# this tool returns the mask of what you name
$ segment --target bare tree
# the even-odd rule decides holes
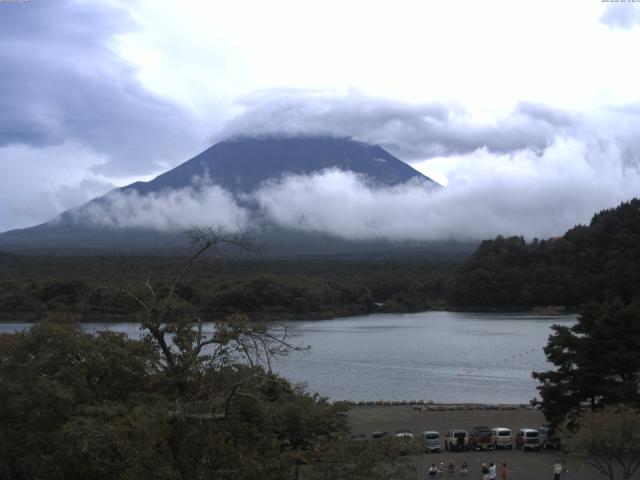
[[[630,480],[640,467],[640,416],[638,412],[626,406],[608,406],[605,410],[596,412],[586,411],[580,421],[579,428],[575,434],[567,431],[561,433],[561,439],[564,446],[570,451],[584,457],[586,463],[611,480]]]
[[[255,252],[259,250],[245,230],[232,234],[219,228],[205,227],[195,227],[191,230],[192,248],[188,257],[166,289],[157,290],[148,276],[141,292],[120,286],[116,290],[132,299],[141,308],[141,328],[147,332],[147,338],[157,345],[162,355],[166,372],[172,375],[182,375],[196,372],[213,363],[230,363],[241,360],[252,366],[262,362],[271,371],[271,357],[287,355],[291,351],[307,348],[294,343],[293,334],[285,324],[276,325],[252,322],[244,315],[236,314],[214,322],[212,331],[205,333],[204,324],[195,307],[181,299],[177,293],[180,284],[198,261],[221,262],[233,251]]]

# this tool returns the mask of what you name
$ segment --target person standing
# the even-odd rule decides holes
[[[496,466],[492,461],[489,466],[489,480],[496,480],[497,474]]]
[[[501,474],[501,480],[508,480],[509,478],[509,473],[506,462],[504,462],[502,463]]]
[[[554,480],[560,480],[560,477],[563,470],[562,465],[559,460],[556,460],[555,464],[553,466]]]
[[[486,464],[486,463],[483,462],[481,466],[481,471],[483,480],[489,480],[489,469]]]
[[[428,477],[431,478],[435,478],[438,473],[438,470],[435,464],[431,464],[430,468],[428,470]]]

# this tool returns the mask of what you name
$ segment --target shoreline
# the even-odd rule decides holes
[[[534,411],[539,409],[529,403],[493,403],[471,402],[437,402],[420,400],[402,401],[395,400],[391,401],[378,400],[374,401],[335,400],[333,403],[343,403],[353,407],[395,407],[399,406],[408,407],[417,412],[423,411],[427,412],[464,411],[474,410],[481,411],[498,411],[530,410]]]
[[[311,313],[307,316],[300,317],[296,314],[275,315],[270,319],[268,314],[264,318],[254,320],[258,322],[308,322],[328,320],[337,320],[356,317],[367,317],[373,315],[406,315],[432,312],[475,313],[481,314],[492,313],[498,314],[502,313],[523,314],[544,317],[561,317],[579,314],[577,310],[567,309],[560,312],[553,307],[502,308],[478,307],[471,308],[461,307],[449,307],[445,308],[434,308],[425,310],[407,311],[385,311],[381,310],[358,313],[343,312],[344,315],[334,315],[327,313],[316,312],[316,314]],[[125,318],[119,315],[96,316],[95,319],[90,317],[74,323],[84,324],[99,323],[111,324],[132,323],[141,323],[134,318]],[[42,320],[33,318],[34,313],[29,313],[29,318],[16,320],[11,318],[9,314],[0,314],[0,324],[21,323],[33,323]],[[211,323],[219,320],[227,315],[222,315],[218,317],[214,317],[202,320],[206,323]],[[74,315],[76,312],[55,312],[62,314]],[[251,311],[247,315],[251,315]]]

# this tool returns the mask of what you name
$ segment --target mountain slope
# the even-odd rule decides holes
[[[390,186],[416,179],[429,187],[438,184],[379,147],[347,139],[322,137],[306,138],[242,138],[218,143],[188,161],[148,182],[137,182],[113,191],[82,206],[63,213],[52,221],[33,227],[0,234],[0,248],[15,250],[108,250],[113,249],[150,250],[184,248],[186,238],[182,232],[167,233],[144,228],[118,229],[97,226],[83,221],[83,213],[90,207],[105,204],[113,194],[158,195],[186,188],[199,188],[194,179],[206,179],[208,184],[214,184],[229,192],[237,199],[259,187],[262,182],[279,178],[286,173],[307,174],[329,168],[336,168],[364,175],[374,184]],[[299,253],[333,252],[357,249],[361,242],[345,242],[320,234],[292,232],[277,228],[270,228],[269,243],[295,246]],[[385,248],[385,242],[374,242],[377,248]]]
[[[140,193],[146,193],[171,188],[175,189],[189,185],[194,177],[207,174],[212,182],[229,191],[236,193],[253,191],[265,180],[277,178],[285,173],[306,174],[327,168],[334,167],[366,175],[377,183],[384,185],[393,185],[405,182],[415,177],[436,185],[433,181],[378,146],[373,146],[351,140],[323,137],[310,138],[267,138],[261,139],[245,138],[217,143],[190,160],[148,182],[137,182],[126,187],[122,190],[134,189]]]

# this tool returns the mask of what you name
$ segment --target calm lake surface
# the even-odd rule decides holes
[[[525,403],[537,395],[536,381],[531,378],[531,371],[550,369],[542,350],[554,324],[572,325],[576,320],[574,315],[550,316],[516,313],[423,312],[410,314],[381,314],[316,321],[290,322],[298,334],[297,343],[311,346],[309,351],[295,353],[272,364],[274,369],[295,383],[306,382],[309,390],[336,400],[430,400],[441,402]],[[89,331],[107,329],[124,332],[135,338],[139,334],[139,325],[134,323],[105,324],[92,323],[83,325]],[[0,323],[0,331],[8,332],[30,327],[24,323]]]

